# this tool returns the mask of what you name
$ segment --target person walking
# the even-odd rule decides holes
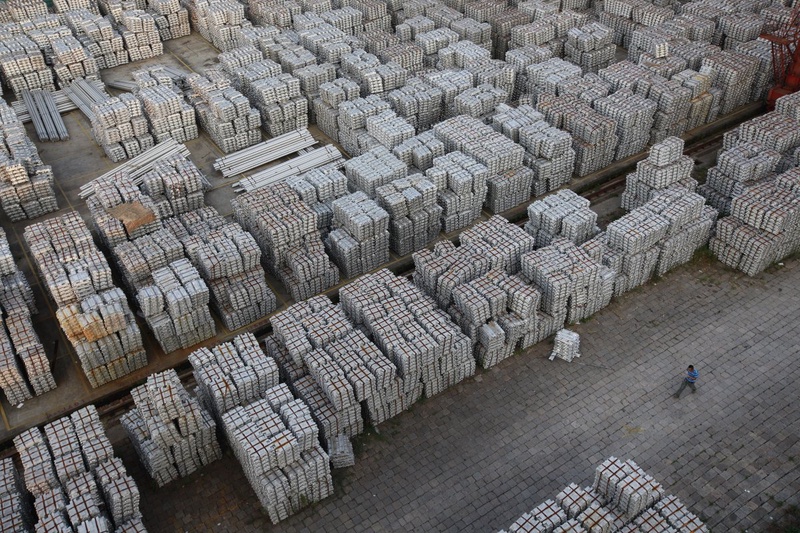
[[[695,384],[699,377],[699,374],[692,364],[687,367],[687,372],[685,377],[679,389],[674,395],[675,399],[679,398],[684,389],[689,386],[693,394],[696,392],[696,388]]]

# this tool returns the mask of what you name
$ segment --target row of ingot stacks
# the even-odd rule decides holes
[[[258,498],[273,522],[277,522],[307,505],[327,497],[333,490],[327,456],[319,445],[318,437],[319,429],[308,407],[303,400],[295,398],[285,384],[279,384],[278,366],[273,358],[266,354],[252,334],[244,334],[211,349],[202,348],[189,356],[198,385],[197,392],[198,398],[214,415],[221,426]]]
[[[140,460],[150,475],[159,486],[188,475],[222,456],[216,434],[216,425],[214,419],[184,388],[174,369],[150,375],[145,384],[131,390],[135,407],[121,417],[120,421],[135,449]]]
[[[399,403],[391,403],[383,407],[390,410],[386,418],[406,409],[423,395],[429,398],[473,375],[475,370],[475,362],[472,357],[470,341],[449,318],[445,312],[438,308],[433,300],[407,279],[396,276],[385,268],[374,273],[364,276],[344,287],[340,293],[342,308],[356,326],[365,328],[370,338],[392,362],[397,369],[397,381],[403,392]]]
[[[60,87],[68,86],[72,81],[82,78],[92,80],[99,79],[99,66],[97,60],[74,36],[70,35],[55,39],[51,43],[53,58],[53,69]]]
[[[254,236],[264,254],[268,270],[280,279],[295,301],[306,299],[338,283],[339,273],[326,254],[320,235],[316,213],[284,182],[270,187],[261,188],[239,196],[232,201],[235,219]]]
[[[11,532],[27,532],[32,530],[33,522],[32,510],[30,504],[27,500],[24,486],[11,456],[0,461],[0,500],[4,502],[0,510],[0,530]]]
[[[165,41],[189,35],[191,32],[188,10],[182,6],[178,0],[149,0],[147,3],[147,10],[152,14],[162,42]]]
[[[47,213],[54,211],[58,208],[53,187],[53,173],[51,167],[42,163],[35,145],[28,137],[24,126],[12,109],[3,101],[0,106],[0,205],[8,218],[13,221],[35,218]]]
[[[732,200],[731,205],[731,215],[720,219],[717,225],[716,234],[711,240],[710,248],[720,261],[749,275],[754,276],[772,264],[800,249],[800,168],[797,167],[778,176],[776,180],[754,186]]]
[[[165,353],[189,347],[216,334],[215,325],[209,310],[210,296],[208,286],[204,283],[196,269],[184,258],[152,272],[153,284],[140,289],[136,296],[139,306],[149,326]]]
[[[581,488],[575,483],[570,483],[553,498],[538,505],[515,520],[507,530],[511,533],[550,531],[561,533],[584,531],[651,531],[708,533],[708,528],[676,496],[666,495],[663,486],[631,460],[624,461],[611,457],[596,467],[593,485]]]
[[[25,229],[24,237],[47,289],[57,306],[56,315],[65,334],[72,344],[91,385],[96,387],[146,365],[147,361],[139,329],[123,292],[113,285],[111,270],[105,258],[94,243],[88,229],[75,211],[65,215],[29,226]]]
[[[121,460],[115,456],[96,409],[91,405],[44,426],[44,432],[36,426],[13,439],[23,467],[23,478],[26,489],[33,495],[37,531],[120,531],[142,533],[146,532],[139,509],[139,491],[133,478],[128,475]]]
[[[0,78],[5,86],[10,87],[13,93],[19,97],[23,91],[37,89],[55,91],[55,86],[52,69],[48,68],[43,55],[38,45],[26,35],[9,35],[0,42]]]
[[[117,162],[132,158],[154,146],[155,140],[148,130],[148,122],[144,115],[144,110],[139,100],[133,94],[123,93],[118,97],[111,97],[94,105],[91,111],[91,127],[92,135],[97,143],[103,148],[106,154],[113,162]]]
[[[16,266],[4,231],[0,230],[0,308],[3,314],[2,325],[0,332],[0,385],[11,405],[16,405],[31,397],[30,388],[37,396],[55,388],[56,386],[45,351],[32,325],[31,314],[37,312],[31,287],[21,271]]]
[[[208,133],[220,149],[225,153],[236,152],[261,141],[261,117],[258,110],[250,107],[249,100],[231,86],[229,81],[221,77],[212,80],[194,73],[186,78],[191,91],[190,99],[194,106],[201,125]]]

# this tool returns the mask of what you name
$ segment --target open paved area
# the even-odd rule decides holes
[[[117,424],[109,429],[116,448],[140,486],[144,519],[149,531],[496,531],[573,481],[590,485],[595,466],[608,456],[633,459],[693,509],[716,532],[763,531],[791,505],[800,504],[800,386],[800,262],[796,258],[753,279],[723,267],[703,256],[659,280],[619,298],[587,322],[573,328],[582,335],[582,357],[573,363],[547,361],[551,344],[546,341],[436,397],[416,404],[413,409],[379,426],[379,433],[359,439],[355,466],[335,474],[336,494],[273,527],[263,513],[232,453],[190,477],[158,489],[141,468]],[[701,376],[696,395],[686,391],[679,401],[672,398],[686,365],[695,364]]]

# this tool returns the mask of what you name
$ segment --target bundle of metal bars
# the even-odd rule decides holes
[[[33,91],[22,91],[22,98],[28,110],[40,141],[63,141],[69,139],[69,134],[58,109],[52,93],[48,91],[35,90]]]

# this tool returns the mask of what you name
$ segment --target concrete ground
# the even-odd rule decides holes
[[[581,335],[582,357],[572,363],[546,360],[552,345],[548,340],[490,369],[382,424],[378,431],[357,440],[356,466],[335,473],[336,494],[275,526],[269,524],[230,449],[223,459],[190,476],[159,489],[148,478],[116,423],[109,428],[117,452],[135,477],[142,494],[141,508],[149,531],[248,531],[497,531],[571,482],[590,485],[595,466],[610,455],[636,461],[702,518],[714,532],[763,531],[790,506],[800,504],[800,411],[796,407],[800,398],[800,327],[797,322],[800,305],[800,261],[795,259],[751,279],[702,255],[661,279],[619,298],[585,323],[573,327]],[[696,395],[686,391],[678,401],[672,397],[688,364],[695,364],[701,375]]]

